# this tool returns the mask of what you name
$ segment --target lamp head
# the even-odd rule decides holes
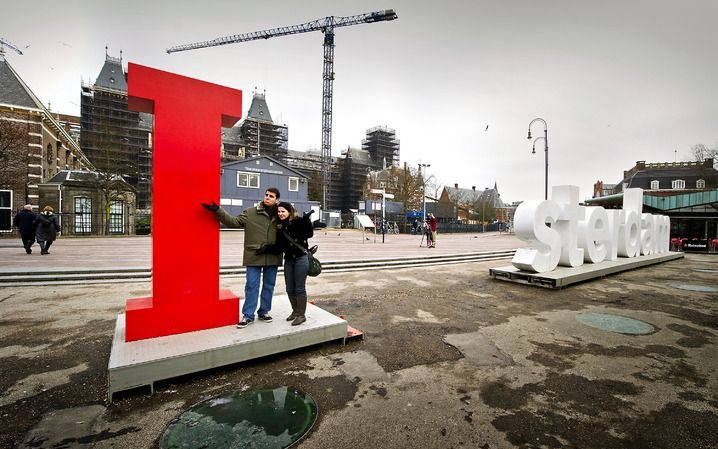
[[[532,137],[531,132],[529,127],[527,138],[527,140],[530,140]]]
[[[532,154],[536,154],[535,147],[535,143],[532,149]]]

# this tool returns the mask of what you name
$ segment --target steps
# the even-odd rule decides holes
[[[151,269],[146,267],[136,267],[117,269],[93,269],[87,268],[43,270],[12,270],[0,272],[0,287],[13,287],[46,285],[75,285],[102,284],[124,282],[143,282],[151,280]],[[382,259],[339,261],[322,261],[322,273],[408,268],[474,262],[512,258],[516,249],[506,250],[490,251],[462,254]],[[245,267],[238,265],[220,267],[220,278],[244,275],[246,271]],[[281,266],[279,272],[283,271]]]

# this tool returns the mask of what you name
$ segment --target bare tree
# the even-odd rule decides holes
[[[139,176],[138,155],[130,156],[127,152],[119,151],[127,146],[127,138],[122,138],[118,143],[106,129],[96,141],[95,157],[92,161],[96,168],[95,171],[97,175],[90,182],[101,194],[103,216],[102,217],[102,227],[104,235],[110,235],[110,217],[112,203],[125,198],[126,194],[131,188],[125,179]]]
[[[718,154],[718,144],[717,142],[713,148],[709,148],[702,144],[696,144],[691,147],[691,153],[695,161],[702,162],[706,159],[713,158],[714,168],[717,164]]]
[[[26,180],[28,167],[29,157],[27,143],[27,131],[23,125],[7,120],[0,120],[0,185],[11,187],[17,186],[19,180]]]

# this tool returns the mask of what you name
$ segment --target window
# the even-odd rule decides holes
[[[11,218],[12,212],[12,190],[0,190],[0,232],[8,232],[12,230],[12,222]]]
[[[237,187],[254,188],[259,188],[259,175],[254,173],[238,172],[237,175]]]
[[[47,162],[48,164],[52,164],[53,160],[53,149],[52,145],[48,143],[47,148],[47,155],[46,153]]]
[[[675,189],[684,189],[685,187],[685,180],[673,180],[672,183],[672,188]]]
[[[657,180],[652,180],[650,184],[650,189],[653,190],[658,190],[659,188],[659,181]]]
[[[124,234],[124,201],[112,201],[110,205],[109,228],[109,232],[112,234]]]
[[[288,190],[293,192],[297,192],[299,189],[299,178],[297,177],[289,177],[288,180]]]
[[[74,211],[75,217],[75,234],[90,234],[92,230],[92,202],[90,197],[75,197]]]
[[[704,189],[705,187],[705,181],[706,180],[700,179],[696,181],[696,188],[699,189]]]

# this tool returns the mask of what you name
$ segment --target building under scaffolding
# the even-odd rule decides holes
[[[137,210],[147,210],[151,208],[152,119],[152,115],[128,110],[128,103],[126,74],[122,66],[122,59],[106,55],[105,62],[94,84],[82,84],[81,107],[81,122],[80,145],[85,154],[98,170],[122,175],[137,191]]]
[[[246,118],[239,127],[240,134],[240,138],[243,143],[244,157],[268,156],[281,161],[285,161],[288,149],[288,128],[283,125],[277,124],[273,121],[266,102],[265,94],[254,93],[251,105]]]
[[[395,130],[387,127],[377,126],[366,131],[366,138],[362,140],[362,149],[368,152],[372,160],[375,167],[382,169],[394,165],[398,165],[400,160],[400,141],[396,138],[396,134]]]

